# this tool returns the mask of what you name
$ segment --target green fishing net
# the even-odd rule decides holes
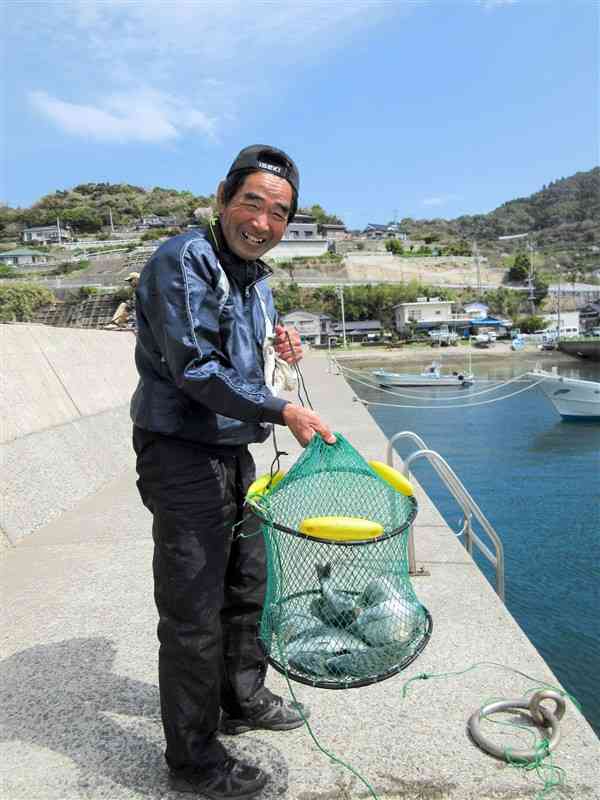
[[[407,548],[409,529],[418,509],[415,498],[402,493],[383,479],[342,435],[336,433],[337,443],[329,446],[320,436],[315,436],[286,476],[248,499],[262,522],[268,560],[268,585],[259,634],[273,667],[297,681],[324,688],[347,688],[369,684],[391,676],[409,664],[425,646],[431,633],[431,618],[414,593],[408,570]],[[367,520],[376,525],[370,536],[353,530]],[[307,521],[316,518],[313,534],[306,534]]]

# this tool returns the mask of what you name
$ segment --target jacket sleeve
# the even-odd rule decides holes
[[[283,411],[286,401],[273,396],[266,386],[248,382],[232,367],[221,346],[220,315],[224,294],[210,260],[215,258],[212,250],[200,239],[191,239],[176,249],[159,255],[153,269],[154,287],[148,290],[153,294],[150,304],[153,312],[148,320],[172,378],[178,387],[193,400],[222,415],[248,422],[265,422],[283,424]]]

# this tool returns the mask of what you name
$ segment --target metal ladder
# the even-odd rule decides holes
[[[394,443],[402,438],[412,440],[420,449],[410,454],[406,459],[402,459],[403,474],[410,479],[410,466],[420,458],[426,458],[463,511],[464,523],[461,533],[465,535],[466,549],[472,557],[474,544],[495,568],[496,580],[496,592],[504,604],[505,600],[504,565],[504,552],[501,540],[491,524],[450,466],[440,454],[428,447],[421,437],[410,431],[401,431],[390,437],[386,452],[387,465],[394,467]],[[413,525],[411,526],[408,545],[409,570],[411,575],[419,574],[416,567]],[[473,517],[477,520],[494,545],[495,553],[493,553],[474,531],[472,525]]]

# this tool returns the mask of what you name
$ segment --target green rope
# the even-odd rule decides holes
[[[524,762],[511,756],[510,747],[504,750],[507,763],[512,767],[527,772],[534,771],[544,785],[534,800],[544,800],[558,787],[565,785],[566,781],[566,771],[554,763],[553,754],[548,750],[549,742],[546,738],[540,740],[536,739],[534,747],[535,757],[532,761]],[[402,699],[406,697],[410,685],[414,682],[428,679],[460,676],[480,667],[487,666],[504,669],[539,684],[526,690],[523,694],[528,694],[539,690],[543,688],[552,689],[568,699],[581,711],[581,706],[575,697],[568,692],[511,667],[497,662],[485,662],[478,662],[463,670],[441,673],[421,673],[409,679],[403,684],[402,693]],[[487,714],[482,717],[492,723],[520,729],[535,737],[535,733],[528,727],[512,722],[491,719]]]
[[[536,755],[534,760],[524,763],[512,757],[510,748],[505,749],[506,760],[509,765],[524,772],[535,771],[538,778],[544,785],[534,800],[545,800],[556,788],[566,785],[566,771],[554,763],[553,755],[549,750],[549,739],[536,740],[535,748]],[[420,673],[403,683],[402,698],[406,697],[408,688],[414,681],[438,678],[460,676],[482,666],[491,666],[509,671],[538,682],[540,686],[528,689],[525,694],[535,691],[541,687],[553,689],[571,700],[578,709],[582,708],[577,700],[569,693],[543,681],[538,680],[514,668],[494,662],[478,662],[465,670],[441,673]],[[322,746],[312,729],[295,694],[286,667],[285,677],[292,702],[298,710],[315,745],[328,758],[349,771],[362,782],[374,800],[381,800],[367,779],[349,764]],[[532,730],[522,725],[506,721],[493,720],[486,716],[486,720],[493,723],[522,729],[531,735],[536,736]],[[281,661],[285,662],[282,652],[280,653]]]
[[[302,711],[302,707],[296,697],[288,674],[287,667],[285,667],[285,676],[289,692],[293,702],[300,714],[308,731],[308,732],[317,748],[332,761],[338,764],[350,772],[363,783],[374,800],[381,800],[371,785],[366,778],[349,764],[323,747],[314,733],[312,728],[306,717]],[[285,660],[280,651],[280,657],[284,663]]]

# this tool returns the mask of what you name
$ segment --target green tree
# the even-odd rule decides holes
[[[100,231],[103,225],[103,219],[100,213],[90,206],[78,206],[73,208],[62,211],[60,217],[63,224],[69,224],[77,231],[81,233],[94,233]]]
[[[515,324],[523,333],[532,333],[536,331],[544,329],[546,325],[546,323],[543,317],[536,315],[528,315],[517,319]]]
[[[536,306],[540,307],[548,294],[549,288],[549,284],[539,273],[535,273],[533,277],[534,297],[534,302]]]
[[[513,265],[509,270],[508,277],[510,281],[521,283],[525,282],[528,278],[531,263],[529,255],[521,250],[515,257]]]
[[[0,286],[0,322],[27,321],[31,320],[36,309],[41,306],[55,302],[55,298],[51,291],[38,285],[30,283],[15,283],[9,286]]]
[[[404,248],[401,241],[397,239],[387,239],[385,245],[386,251],[390,252],[394,255],[402,255],[404,252]]]

